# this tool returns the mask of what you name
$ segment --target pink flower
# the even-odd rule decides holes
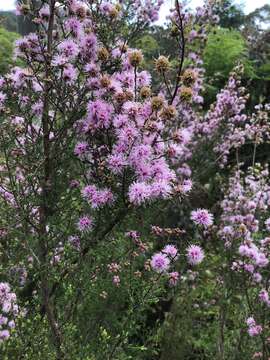
[[[183,192],[183,193],[187,193],[191,191],[192,187],[193,183],[192,185],[192,181],[193,180],[188,179],[184,180],[181,187]]]
[[[3,108],[4,102],[6,98],[6,95],[2,92],[0,92],[0,110]]]
[[[72,40],[68,39],[60,43],[58,46],[59,51],[68,58],[71,59],[75,58],[78,55],[79,51],[78,45]]]
[[[63,73],[63,80],[67,82],[66,83],[70,85],[74,83],[76,81],[77,77],[77,70],[70,64],[66,64],[68,65],[65,65]]]
[[[91,34],[84,35],[81,39],[80,45],[84,56],[86,58],[91,58],[91,60],[94,60],[94,58],[96,55],[97,39],[94,33],[89,33]]]
[[[213,223],[213,215],[210,213],[205,209],[198,209],[191,212],[191,219],[195,224],[203,226],[206,228],[212,225]]]
[[[269,232],[270,230],[270,218],[268,218],[265,222],[266,228]]]
[[[194,245],[190,245],[187,250],[187,259],[189,263],[189,264],[194,265],[200,264],[203,260],[205,256],[204,253],[204,252],[200,246]]]
[[[39,14],[40,18],[45,21],[48,21],[50,14],[50,9],[48,5],[46,4],[40,9]]]
[[[123,155],[124,154],[118,153],[114,154],[112,154],[108,159],[108,166],[111,171],[116,174],[120,174],[124,167],[127,163]]]
[[[148,71],[143,71],[139,73],[138,72],[137,78],[137,82],[138,86],[142,87],[143,86],[149,86],[151,83],[151,77],[150,73],[146,72]]]
[[[251,337],[258,336],[260,333],[261,335],[262,330],[263,330],[261,325],[255,325],[250,327],[249,326],[248,333]]]
[[[113,196],[112,192],[108,189],[106,189],[98,190],[96,186],[94,185],[87,185],[82,191],[82,195],[83,197],[91,206],[94,209],[98,208],[104,205],[113,201]]]
[[[111,119],[113,112],[113,106],[108,103],[102,100],[96,100],[94,101],[90,101],[88,105],[88,111],[87,118],[85,126],[85,132],[98,129],[108,129],[111,123]]]
[[[162,253],[157,253],[152,256],[151,262],[151,266],[153,270],[159,273],[165,272],[168,270],[170,263],[170,261],[166,255]]]
[[[253,279],[256,283],[260,283],[262,280],[262,275],[259,273],[254,273],[253,275]]]
[[[264,303],[269,306],[270,305],[269,296],[268,292],[264,289],[262,289],[259,294],[259,297],[260,301]]]
[[[172,272],[168,274],[169,276],[169,285],[172,286],[176,286],[179,280],[179,273],[177,272]]]
[[[129,189],[129,194],[128,192],[130,202],[136,205],[140,205],[150,199],[151,194],[150,190],[149,185],[143,182],[136,182],[132,184]]]
[[[248,319],[247,317],[246,324],[249,326],[255,326],[256,324],[256,323],[253,317],[249,317]]]
[[[0,343],[6,340],[10,337],[10,334],[8,330],[1,330],[0,333]]]
[[[170,245],[166,245],[162,251],[162,252],[168,256],[173,260],[176,260],[178,257],[178,248],[177,250],[176,246],[172,245],[168,244]]]
[[[93,221],[90,217],[86,216],[84,216],[80,218],[77,224],[78,229],[82,232],[90,231],[92,229],[93,225]]]
[[[120,284],[120,277],[118,275],[114,275],[116,276],[113,276],[113,284],[117,286],[117,288]]]
[[[80,21],[73,17],[72,17],[68,19],[67,19],[65,23],[65,29],[71,33],[74,37],[79,37],[81,34],[82,30],[82,26],[80,22]]]
[[[85,142],[80,142],[75,145],[74,154],[78,156],[81,156],[86,154],[89,148],[88,144]]]

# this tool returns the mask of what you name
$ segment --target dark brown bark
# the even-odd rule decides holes
[[[50,199],[51,187],[52,169],[51,158],[50,141],[49,137],[50,133],[49,100],[51,89],[51,85],[49,81],[51,73],[51,65],[53,34],[55,10],[55,0],[50,0],[50,16],[47,34],[47,53],[45,56],[45,82],[43,100],[42,126],[43,134],[43,155],[44,159],[43,168],[42,190],[40,212],[39,210],[40,218],[39,240],[41,267],[41,294],[45,311],[51,331],[53,340],[56,350],[57,356],[57,360],[60,360],[65,358],[62,348],[62,337],[55,313],[56,311],[53,301],[50,297],[49,274],[50,264],[48,258],[48,248],[47,227],[50,214]]]

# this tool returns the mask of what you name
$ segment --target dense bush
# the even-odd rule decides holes
[[[265,101],[247,112],[249,94],[241,82],[247,62],[245,42],[237,32],[217,29],[218,20],[211,2],[191,13],[177,0],[170,16],[170,40],[177,50],[178,58],[170,59],[164,53],[151,61],[150,54],[155,52],[156,43],[146,36],[147,30],[157,18],[162,1],[132,1],[111,2],[67,0],[59,2],[48,0],[40,4],[35,1],[18,5],[16,10],[20,16],[30,18],[37,31],[16,41],[15,56],[22,65],[14,67],[0,79],[0,194],[1,198],[0,243],[0,352],[3,359],[124,359],[268,359],[270,355],[269,300],[269,274],[270,188],[267,156],[261,156],[268,147],[270,134],[269,123],[270,105]],[[214,30],[223,37],[224,55],[218,52],[214,67],[225,61],[221,68],[229,77],[211,105],[204,104],[205,70],[202,57],[217,47]],[[149,49],[146,61],[141,50],[128,45],[135,44]],[[153,79],[145,68],[150,66]]]
[[[0,73],[2,74],[6,73],[9,67],[13,62],[12,55],[13,57],[13,48],[14,42],[18,37],[17,33],[10,32],[0,27]]]

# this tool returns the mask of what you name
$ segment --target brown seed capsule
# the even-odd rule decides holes
[[[167,120],[171,120],[171,119],[175,118],[175,117],[177,113],[175,107],[171,105],[170,105],[166,107],[165,107],[162,112],[161,114],[162,118],[163,118]]]
[[[133,93],[133,92],[127,90],[124,92],[125,94],[126,101],[132,101],[134,96]]]
[[[115,8],[119,11],[121,11],[122,7],[120,3],[116,3],[118,4],[115,4]]]
[[[77,8],[75,12],[76,15],[81,19],[85,19],[86,15],[86,8],[83,6],[81,6]]]
[[[87,34],[91,34],[93,31],[94,30],[90,27],[86,27],[88,28],[85,28],[85,33]]]
[[[179,30],[177,26],[175,25],[173,25],[171,29],[170,34],[173,38],[174,37],[178,36],[179,32]]]
[[[124,44],[122,44],[120,49],[122,53],[126,53],[128,49],[128,45]]]
[[[246,224],[240,224],[239,229],[240,232],[245,233],[247,229],[245,225]]]
[[[180,89],[180,96],[181,100],[187,101],[189,102],[192,98],[193,93],[191,88],[190,87],[182,86]]]
[[[126,97],[124,92],[120,92],[122,93],[116,93],[114,97],[116,101],[120,104],[122,104],[126,101]]]
[[[28,4],[21,4],[20,9],[21,14],[25,16],[28,15],[31,9],[30,10],[30,5]]]
[[[188,87],[194,84],[194,83],[196,79],[196,75],[194,71],[190,69],[187,69],[184,73],[182,77],[182,81],[184,85]]]
[[[140,92],[140,96],[143,98],[147,98],[151,96],[151,89],[148,87],[145,86],[141,88]]]
[[[117,17],[119,13],[119,10],[115,7],[114,7],[110,10],[109,14],[112,19],[118,18]]]
[[[98,59],[103,62],[106,62],[109,58],[109,54],[108,50],[104,47],[100,48],[98,50]]]
[[[134,276],[140,278],[141,278],[142,274],[140,271],[136,271],[135,273],[134,271]]]
[[[164,56],[160,56],[156,61],[155,59],[155,66],[157,71],[161,73],[163,72],[167,72],[169,70],[170,64],[169,60],[168,58]]]
[[[105,75],[101,77],[100,82],[101,86],[104,88],[106,88],[110,86],[111,82],[110,78],[106,75]]]
[[[23,134],[25,130],[24,126],[20,125],[17,125],[15,128],[15,133],[18,135]]]
[[[161,109],[163,105],[164,101],[162,97],[158,96],[156,96],[152,98],[151,101],[151,105],[153,110],[157,110],[156,111]]]
[[[139,66],[143,60],[143,55],[141,51],[139,50],[136,50],[132,51],[129,55],[129,61],[131,65],[135,67],[135,66]]]

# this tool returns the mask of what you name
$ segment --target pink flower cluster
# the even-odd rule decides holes
[[[246,323],[248,326],[248,334],[252,337],[254,337],[260,335],[262,331],[263,330],[261,325],[256,324],[256,322],[253,317],[249,317],[246,321]]]
[[[174,264],[179,257],[178,248],[174,245],[169,244],[164,247],[161,252],[157,253],[152,256],[151,261],[150,263],[153,270],[161,275],[164,274],[168,279],[169,285],[173,287],[174,286],[176,286],[180,278],[179,272],[175,271],[171,272],[168,272],[169,268]]]
[[[82,195],[84,199],[88,202],[90,206],[94,209],[104,206],[104,205],[112,202],[113,200],[113,195],[109,189],[104,189],[100,190],[94,185],[87,185],[82,191]]]
[[[205,257],[203,249],[200,246],[196,245],[190,245],[187,249],[187,259],[189,264],[192,265],[197,265],[201,263]]]
[[[8,339],[9,339],[11,329],[15,328],[15,320],[19,313],[19,308],[16,302],[17,300],[16,294],[12,292],[8,283],[3,283],[3,281],[0,285],[0,343]]]
[[[205,209],[198,209],[191,212],[191,219],[195,224],[205,227],[203,228],[207,228],[210,227],[213,223],[213,215],[210,213]]]

